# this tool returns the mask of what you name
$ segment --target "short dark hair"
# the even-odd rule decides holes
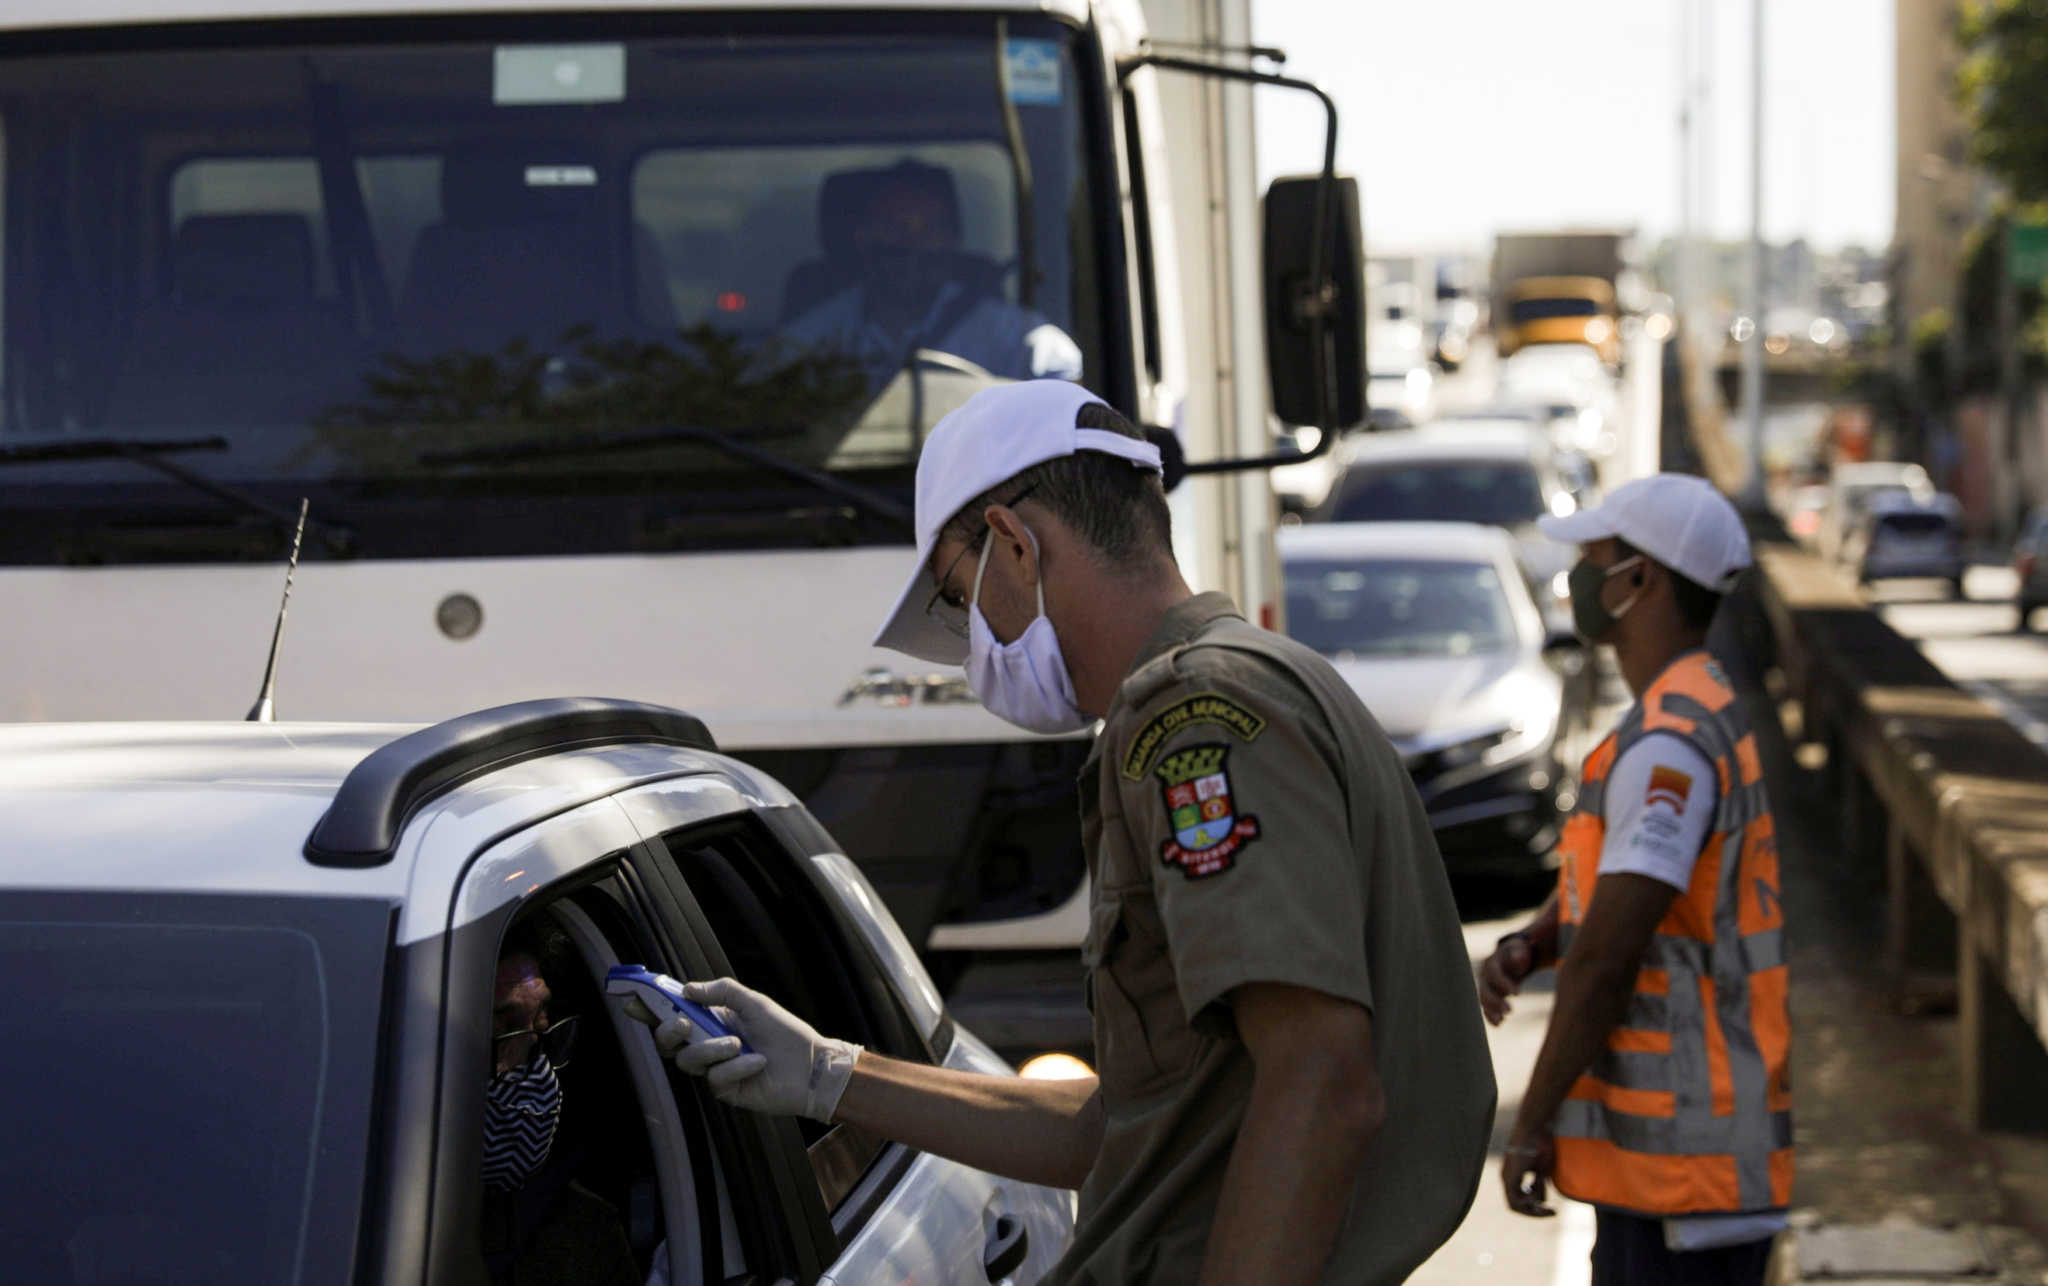
[[[1709,627],[1724,597],[1722,593],[1708,588],[1666,564],[1659,562],[1671,579],[1674,603],[1682,621],[1689,628],[1703,630]],[[1616,538],[1623,557],[1640,555],[1653,562],[1657,561],[1625,540]]]
[[[533,960],[542,979],[553,990],[559,990],[568,978],[573,949],[568,937],[553,923],[542,914],[532,914],[521,919],[510,927],[502,939],[499,951],[500,961],[521,955]]]
[[[988,530],[980,517],[989,506],[1012,504],[1025,490],[1111,562],[1134,561],[1148,555],[1171,557],[1171,522],[1160,474],[1107,453],[1085,450],[1035,464],[970,500],[947,522],[943,532],[977,549]],[[1105,404],[1091,401],[1078,409],[1076,427],[1106,431],[1141,441],[1146,436],[1126,418]]]

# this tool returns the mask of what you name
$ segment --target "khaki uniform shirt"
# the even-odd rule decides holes
[[[1325,1282],[1399,1283],[1454,1231],[1475,1197],[1496,1106],[1494,1079],[1460,924],[1425,813],[1397,754],[1368,712],[1320,655],[1245,622],[1225,595],[1202,594],[1171,610],[1119,689],[1079,784],[1091,880],[1091,924],[1084,949],[1106,1126],[1099,1157],[1081,1191],[1074,1243],[1049,1280],[1058,1283],[1192,1282],[1198,1274],[1253,1080],[1253,1064],[1233,1025],[1226,995],[1245,982],[1279,982],[1314,989],[1367,1007],[1388,1113],[1359,1172]]]

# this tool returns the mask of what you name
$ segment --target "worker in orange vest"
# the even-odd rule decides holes
[[[1569,579],[1574,624],[1587,643],[1610,646],[1637,703],[1584,763],[1577,802],[1561,836],[1559,887],[1529,925],[1505,936],[1478,971],[1483,1012],[1497,1026],[1521,983],[1534,969],[1557,965],[1555,1009],[1506,1149],[1502,1176],[1511,1209],[1544,1217],[1547,1183],[1598,1208],[1593,1284],[1762,1283],[1773,1238],[1784,1227],[1793,1174],[1788,1061],[1790,1038],[1776,843],[1755,741],[1728,678],[1705,649],[1706,631],[1722,596],[1750,561],[1749,543],[1732,505],[1701,478],[1663,473],[1618,487],[1598,507],[1541,523],[1547,536],[1582,545]]]

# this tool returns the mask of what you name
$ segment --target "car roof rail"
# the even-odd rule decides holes
[[[668,707],[623,700],[595,698],[555,698],[514,703],[460,716],[408,734],[370,753],[350,771],[306,841],[304,856],[318,866],[375,867],[391,861],[405,823],[423,804],[473,778],[537,756],[579,748],[627,742],[651,742],[709,751],[718,749],[703,721]]]

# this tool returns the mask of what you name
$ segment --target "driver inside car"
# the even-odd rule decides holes
[[[993,265],[963,252],[958,199],[951,173],[938,167],[907,159],[874,174],[852,219],[852,245],[860,271],[854,283],[830,295],[789,321],[784,337],[801,345],[832,349],[858,358],[876,389],[906,365],[916,348],[937,350],[966,360],[999,377],[1081,379],[1083,362],[1078,344],[1045,316],[1005,298]]]
[[[483,1184],[482,1247],[492,1286],[551,1286],[555,1283],[586,1283],[592,1286],[640,1286],[641,1276],[616,1209],[571,1179],[571,1149],[563,1145],[564,1089],[558,1073],[569,1064],[575,1036],[576,1018],[553,1011],[554,993],[548,980],[570,967],[572,948],[551,928],[529,921],[511,928],[501,945],[494,986],[492,1074],[486,1086],[482,1171]]]

